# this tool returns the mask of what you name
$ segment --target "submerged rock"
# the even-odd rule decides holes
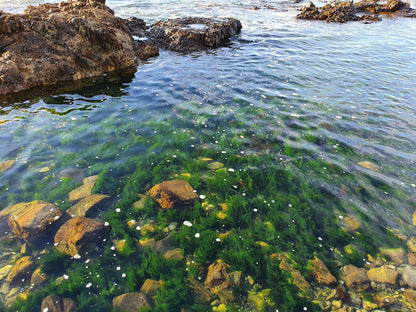
[[[185,181],[181,180],[168,180],[170,181],[165,181],[155,186],[149,190],[148,194],[159,203],[162,208],[172,208],[175,206],[180,206],[186,204],[191,203],[197,199],[198,195],[194,191],[189,183]]]
[[[91,196],[91,192],[93,188],[95,185],[96,180],[99,176],[91,176],[83,179],[83,185],[75,189],[69,193],[69,200],[72,202],[76,202],[89,196]]]
[[[51,295],[43,299],[41,306],[41,311],[54,312],[73,312],[77,311],[77,305],[75,301],[71,299],[67,298],[62,298],[58,296],[54,295]]]
[[[230,284],[229,275],[230,267],[227,263],[219,262],[215,264],[211,264],[208,269],[208,271],[204,285],[211,289],[213,288],[224,289],[231,285]]]
[[[12,14],[1,12],[0,17],[0,48],[2,52],[0,59],[0,95],[22,91],[36,87],[101,75],[105,73],[138,65],[138,57],[134,40],[124,21],[114,15],[113,11],[105,5],[105,0],[76,0],[52,4],[42,4],[38,6],[29,6],[23,14]]]
[[[232,37],[239,33],[242,27],[241,22],[232,18],[220,19],[216,19],[192,17],[172,19],[164,21],[159,21],[152,25],[150,32],[150,36],[160,47],[179,52],[185,52],[205,50],[211,48],[216,48],[228,41]]]
[[[5,281],[11,285],[14,285],[30,277],[32,273],[35,269],[35,265],[31,257],[27,256],[25,256],[16,261],[9,273]]]
[[[49,235],[54,235],[54,231],[66,220],[66,214],[61,209],[50,203],[42,201],[35,201],[17,206],[18,212],[10,215],[8,223],[13,233],[28,243],[33,243],[45,238]]]
[[[398,274],[398,272],[393,269],[385,267],[381,267],[377,268],[371,268],[367,271],[367,275],[370,281],[373,282],[392,285],[396,285]]]
[[[1,173],[9,169],[14,165],[16,161],[14,160],[8,160],[4,161],[0,161],[0,173]],[[1,29],[0,31],[1,33]]]
[[[349,287],[353,286],[357,286],[363,289],[368,289],[370,285],[370,282],[366,274],[365,270],[357,267],[353,265],[347,265],[344,267],[345,281],[347,286]]]
[[[67,221],[58,231],[55,236],[55,247],[61,252],[73,256],[77,254],[81,254],[92,251],[103,237],[107,236],[110,231],[110,227],[96,220],[82,217],[76,217]]]
[[[316,255],[314,259],[309,261],[307,266],[310,271],[319,284],[332,285],[336,283],[337,282],[336,278],[332,275],[326,266]]]
[[[150,305],[145,294],[141,292],[131,292],[133,293],[129,293],[123,294],[114,298],[113,299],[113,306],[115,309],[119,309],[120,311],[129,312],[135,312],[142,308],[150,307]]]
[[[110,198],[109,196],[101,194],[94,194],[80,200],[76,205],[75,205],[70,208],[66,211],[70,216],[75,217],[88,217],[95,213],[98,209],[107,203]]]

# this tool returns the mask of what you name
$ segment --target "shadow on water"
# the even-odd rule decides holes
[[[42,100],[46,104],[73,104],[76,96],[77,95],[83,98],[83,100],[92,104],[101,102],[107,97],[121,97],[129,94],[124,90],[132,83],[136,71],[135,67],[114,72],[97,77],[62,83],[57,85],[45,86],[0,97],[0,115],[6,115],[10,110],[17,109],[28,108]],[[50,113],[54,114],[54,110],[50,110]],[[64,94],[71,94],[71,96],[67,96]],[[98,99],[94,98],[99,95]]]

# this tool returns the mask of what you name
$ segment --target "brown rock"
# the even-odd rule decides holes
[[[204,283],[206,287],[211,288],[217,288],[222,289],[227,288],[230,284],[228,272],[230,268],[231,267],[227,264],[222,262],[219,262],[215,264],[212,264],[209,266],[207,275],[206,279]]]
[[[223,19],[214,19],[191,17],[172,19],[163,21],[159,21],[152,25],[149,35],[160,47],[179,52],[199,51],[211,48],[215,48],[226,42],[232,37],[239,33],[242,27],[240,21],[231,18]]]
[[[146,295],[141,292],[134,292],[132,293],[127,293],[113,298],[113,307],[121,310],[125,312],[136,312],[141,308],[151,307],[146,297]]]
[[[162,281],[157,281],[149,279],[146,279],[140,290],[140,291],[146,295],[153,296],[155,295],[157,291],[160,287],[162,285]]]
[[[95,185],[95,182],[98,176],[92,176],[83,179],[83,185],[82,185],[69,193],[69,200],[72,202],[76,202],[84,198],[91,196],[91,191]]]
[[[197,296],[202,299],[206,302],[210,302],[211,300],[211,295],[208,289],[204,286],[199,283],[193,279],[189,279],[191,284],[191,286],[190,286],[194,291]]]
[[[124,21],[114,16],[114,12],[104,4],[104,1],[69,1],[53,4],[42,4],[38,6],[29,6],[23,15],[4,13],[0,19],[0,41],[7,50],[0,58],[0,75],[3,79],[0,85],[0,95],[17,92],[40,86],[54,84],[64,81],[71,81],[101,75],[107,72],[128,68],[137,65],[136,45]]]
[[[282,253],[284,254],[275,254],[271,255],[272,258],[276,258],[280,260],[281,260],[279,267],[282,271],[283,270],[292,274],[292,279],[291,281],[299,290],[304,291],[311,289],[311,286],[301,274],[298,270],[294,269],[292,264],[291,263],[292,261],[287,253]],[[296,264],[296,262],[293,263]]]
[[[183,257],[181,248],[175,248],[177,249],[170,250],[165,253],[164,254],[164,258],[168,260],[183,260],[184,257]]]
[[[360,223],[358,219],[355,216],[351,215],[346,215],[341,221],[341,227],[347,232],[353,233],[354,232],[360,227]]]
[[[149,190],[148,194],[158,202],[162,208],[171,208],[193,202],[199,197],[193,190],[191,186],[188,182],[181,180],[168,180],[170,181],[165,181],[155,186]]]
[[[21,202],[14,205],[8,207],[0,211],[0,222],[1,226],[7,225],[10,215],[15,215],[17,214],[26,208],[30,203],[22,202]]]
[[[67,221],[56,233],[54,242],[56,247],[59,251],[73,256],[77,254],[81,254],[87,252],[92,251],[100,240],[104,237],[107,236],[111,228],[96,220],[82,217],[76,217]]]
[[[14,160],[7,160],[5,161],[0,161],[0,175],[3,171],[4,172],[9,169],[14,165],[16,161]],[[2,24],[1,22],[2,20],[0,16],[0,37],[2,32],[1,30]],[[6,17],[7,19],[7,16]]]
[[[405,285],[406,285],[414,289],[416,289],[416,268],[410,266],[406,266],[401,273],[401,278]]]
[[[46,282],[49,278],[50,277],[45,274],[44,274],[40,268],[37,268],[33,273],[31,277],[31,282],[30,282],[32,286],[37,286],[41,285]]]
[[[376,268],[370,268],[367,272],[368,279],[372,282],[387,284],[392,285],[396,285],[397,278],[398,276],[398,272],[397,272],[393,269],[385,267],[380,267]]]
[[[395,264],[400,265],[406,263],[407,263],[407,256],[404,250],[400,248],[392,249],[388,249],[382,248],[380,251],[380,255],[389,257]]]
[[[407,246],[411,252],[415,253],[416,251],[416,237],[412,236],[411,236],[409,240],[406,243]]]
[[[32,272],[34,271],[35,267],[33,260],[29,256],[25,256],[16,261],[9,273],[6,279],[6,282],[12,285],[16,285],[22,281],[22,279],[26,279],[31,276]]]
[[[71,299],[67,298],[62,299],[61,297],[55,295],[51,295],[43,299],[41,306],[41,311],[56,312],[73,312],[77,311],[77,305],[75,301]]]
[[[315,256],[315,258],[314,259],[309,261],[308,264],[308,268],[311,270],[312,274],[319,284],[332,285],[336,283],[337,282],[336,278],[332,275],[326,266],[320,259]]]
[[[10,215],[8,223],[13,233],[20,237],[22,239],[29,243],[35,242],[41,239],[45,239],[49,233],[53,235],[57,227],[65,221],[66,216],[61,209],[49,203],[41,201],[33,201],[28,204],[16,214]]]
[[[94,194],[82,199],[76,204],[67,210],[66,211],[67,213],[73,217],[89,217],[93,214],[100,208],[107,203],[110,198],[109,196],[101,194]]]
[[[355,285],[360,287],[364,289],[368,289],[369,287],[370,282],[368,278],[364,269],[358,268],[353,265],[347,265],[344,267],[345,281],[347,286],[350,287]]]
[[[412,252],[413,253],[409,253],[408,256],[408,263],[411,265],[416,266],[416,254]]]
[[[416,308],[416,292],[415,290],[407,289],[404,292],[404,296],[407,302],[414,308]]]
[[[377,293],[373,298],[374,302],[380,307],[388,307],[394,305],[396,301],[396,299],[392,296],[386,293]]]

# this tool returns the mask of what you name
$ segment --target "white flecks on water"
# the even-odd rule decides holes
[[[192,227],[192,223],[188,221],[184,221],[183,224],[188,227]]]

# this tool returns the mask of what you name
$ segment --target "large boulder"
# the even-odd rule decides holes
[[[199,51],[218,47],[226,42],[232,37],[239,33],[242,27],[241,22],[234,18],[217,19],[194,17],[171,19],[163,21],[159,21],[152,25],[150,32],[150,36],[160,47],[179,52]]]
[[[54,295],[50,295],[43,299],[43,300],[41,304],[41,311],[54,312],[73,312],[77,311],[77,305],[75,301],[71,299],[67,298],[62,298],[58,296]]]
[[[50,203],[42,201],[33,201],[33,202],[22,204],[17,204],[15,208],[16,213],[10,214],[8,222],[10,228],[14,234],[29,243],[33,243],[39,241],[48,237],[48,235],[53,235],[59,225],[63,223],[66,218],[66,214],[61,209]]]
[[[54,84],[64,81],[71,81],[101,75],[108,72],[127,68],[137,65],[139,59],[136,52],[136,44],[124,21],[114,15],[113,11],[105,5],[105,1],[99,0],[76,0],[52,4],[42,4],[38,6],[29,6],[24,13],[20,15],[1,12],[0,17],[0,49],[2,53],[0,57],[0,95],[17,92],[41,86]]]
[[[58,251],[73,256],[92,251],[103,237],[107,236],[110,231],[110,227],[99,221],[98,220],[81,217],[76,217],[67,221],[56,233],[54,243]]]
[[[149,190],[148,194],[158,202],[162,208],[173,208],[174,206],[178,206],[186,204],[191,203],[197,199],[198,195],[194,191],[189,183],[185,181],[181,180],[168,180],[170,181],[165,181],[155,186]]]

